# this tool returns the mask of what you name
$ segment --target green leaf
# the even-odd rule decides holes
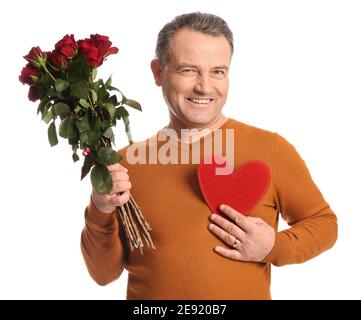
[[[51,109],[47,110],[48,109],[45,109],[43,115],[42,119],[47,125],[54,117],[54,115]]]
[[[134,100],[128,99],[123,103],[137,110],[142,111],[141,105],[136,101]]]
[[[111,141],[114,146],[115,146],[115,138],[113,134],[110,138]]]
[[[48,129],[48,139],[51,146],[52,147],[58,144],[58,140],[56,131],[55,122],[53,121],[50,125]]]
[[[128,117],[129,115],[128,111],[123,107],[122,106],[116,109],[116,115],[115,113],[116,119],[120,120],[123,117]]]
[[[50,103],[50,99],[51,100],[48,96],[46,96],[40,100],[42,101],[40,102],[37,110],[37,115],[39,112],[43,113],[45,109],[46,108],[47,108]]]
[[[95,159],[95,155],[94,152],[89,152],[85,157],[83,165],[81,171],[81,180],[86,176],[92,167],[94,163]]]
[[[107,120],[102,121],[101,126],[102,130],[104,131],[108,129],[108,128],[112,126],[112,120],[107,119]]]
[[[57,102],[53,107],[53,112],[55,115],[64,116],[68,115],[70,113],[70,109],[68,105],[66,103],[62,102]]]
[[[109,116],[112,120],[115,116],[115,112],[116,112],[115,106],[112,103],[108,102],[104,102],[106,103],[102,103],[102,105],[106,110],[109,115]]]
[[[89,93],[89,89],[87,81],[83,79],[79,80],[70,84],[70,95],[72,95],[78,98],[83,99],[87,99]]]
[[[99,142],[102,136],[102,134],[100,130],[90,130],[88,134],[88,145],[91,146],[96,146]]]
[[[103,136],[109,139],[110,139],[110,140],[114,145],[115,143],[115,139],[113,131],[111,127],[108,127],[104,133],[103,131]]]
[[[77,134],[75,137],[72,137],[68,139],[68,143],[71,145],[77,144],[79,142],[79,138]]]
[[[61,79],[56,79],[55,84],[55,88],[57,92],[61,92],[65,90],[69,87],[69,82],[65,80]]]
[[[104,85],[100,84],[102,85],[98,84],[100,85],[93,86],[93,88],[97,94],[97,101],[100,103],[104,101],[109,95],[109,94],[106,90],[104,86]]]
[[[113,135],[113,131],[111,127],[109,127],[109,129],[108,127],[104,133],[103,131],[103,136],[110,139],[114,134]]]
[[[110,102],[115,105],[119,105],[119,102],[117,100],[117,96],[115,95],[113,95],[109,97],[106,102]]]
[[[88,117],[88,113],[85,113],[81,120],[76,120],[76,126],[78,127],[79,131],[79,132],[83,132],[91,130],[90,129],[90,127]]]
[[[90,120],[92,130],[96,130],[99,131],[102,125],[102,123],[101,119],[97,116],[95,116],[91,114],[91,122]],[[106,121],[105,119],[103,122]]]
[[[59,97],[57,96],[61,93],[56,92],[54,88],[52,88],[52,87],[48,89],[48,92],[49,96],[53,97],[51,98],[55,97]]]
[[[95,90],[96,91],[98,91],[101,86],[102,88],[103,84],[104,84],[102,79],[98,79],[100,80],[94,82],[91,84],[91,88]]]
[[[109,171],[106,166],[97,164],[92,170],[91,173],[91,181],[92,185],[99,193],[104,194],[108,193],[109,194],[112,189],[112,180]]]
[[[78,134],[78,131],[75,124],[75,120],[72,118],[67,117],[61,121],[59,128],[59,135],[64,138],[73,139],[71,138],[76,138]]]
[[[77,138],[79,133],[75,123],[75,119],[71,117],[69,123],[69,129],[68,134],[69,132],[69,138],[71,139],[73,138]]]
[[[59,135],[64,138],[68,138],[68,130],[70,119],[68,118],[66,118],[62,120],[59,126]]]
[[[74,110],[74,113],[79,114],[82,109],[80,105],[77,105]]]
[[[69,64],[68,75],[68,79],[71,81],[76,81],[81,79],[86,80],[88,80],[90,75],[91,70],[88,63],[87,59],[81,54],[78,54],[77,58],[73,59]]]
[[[80,135],[80,146],[88,145],[89,144],[88,139],[88,132],[81,132]]]
[[[105,165],[109,165],[117,163],[121,160],[121,157],[117,152],[110,148],[103,147],[99,149],[98,148],[96,158],[96,162]]]
[[[78,157],[77,153],[73,153],[72,157],[74,162],[75,162],[79,160],[79,155]]]
[[[42,76],[41,81],[41,83],[45,89],[46,90],[48,90],[51,86],[53,82],[53,81],[48,73],[46,73]]]
[[[90,106],[89,102],[85,99],[80,99],[79,102],[80,105],[85,108],[89,108]]]
[[[107,89],[111,91],[117,91],[121,93],[122,93],[118,88],[111,86],[110,85]],[[122,95],[123,97],[123,94]]]
[[[105,86],[104,84],[105,89],[109,89],[110,88],[112,83],[112,80],[111,75],[107,81],[106,80]]]
[[[129,117],[125,116],[123,116],[123,121],[125,125],[125,129],[128,130],[129,128]]]

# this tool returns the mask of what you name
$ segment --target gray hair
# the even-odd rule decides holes
[[[220,17],[212,14],[196,12],[185,14],[177,16],[163,27],[160,31],[158,35],[156,47],[156,57],[164,67],[168,61],[168,57],[169,45],[176,32],[182,28],[188,27],[192,30],[215,36],[223,35],[230,45],[232,54],[234,50],[233,41],[233,35],[227,23]]]

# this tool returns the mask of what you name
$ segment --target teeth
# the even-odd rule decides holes
[[[212,100],[210,99],[191,99],[193,98],[189,99],[191,101],[198,104],[206,104],[210,102]]]

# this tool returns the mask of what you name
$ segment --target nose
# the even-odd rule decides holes
[[[209,76],[205,74],[199,74],[197,78],[196,83],[194,87],[195,92],[204,95],[206,95],[211,93],[211,84]]]

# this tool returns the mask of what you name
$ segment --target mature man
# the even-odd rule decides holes
[[[337,222],[336,217],[314,183],[304,163],[292,145],[279,135],[225,117],[222,112],[228,93],[228,76],[233,50],[232,34],[225,21],[214,15],[198,13],[180,15],[163,27],[158,36],[156,56],[151,65],[156,84],[162,87],[164,97],[169,109],[170,120],[168,126],[146,141],[135,146],[145,146],[148,154],[147,161],[132,162],[127,148],[119,152],[125,156],[121,163],[108,167],[114,183],[111,195],[102,195],[93,190],[91,200],[85,212],[85,226],[82,233],[81,246],[84,258],[90,274],[98,284],[105,285],[119,277],[124,269],[129,271],[127,299],[270,299],[271,264],[278,266],[295,263],[301,263],[332,247],[337,238]],[[235,169],[248,160],[257,160],[267,164],[271,171],[271,180],[267,192],[248,216],[244,216],[226,204],[220,208],[224,216],[212,214],[204,200],[197,179],[198,163],[183,161],[181,153],[186,151],[194,157],[193,149],[204,147],[206,138],[220,130],[224,139],[226,130],[232,130],[232,156]],[[115,213],[115,206],[123,204],[129,199],[130,189],[152,227],[152,234],[157,250],[145,249],[144,255],[127,249],[123,228]],[[176,161],[150,161],[152,141],[159,141],[156,147],[157,157],[168,157],[163,148],[177,150]],[[279,212],[291,227],[281,232],[277,232]],[[166,130],[174,130],[175,135],[165,134]],[[167,135],[168,139],[158,139],[163,135]],[[222,152],[227,147],[223,143]]]

